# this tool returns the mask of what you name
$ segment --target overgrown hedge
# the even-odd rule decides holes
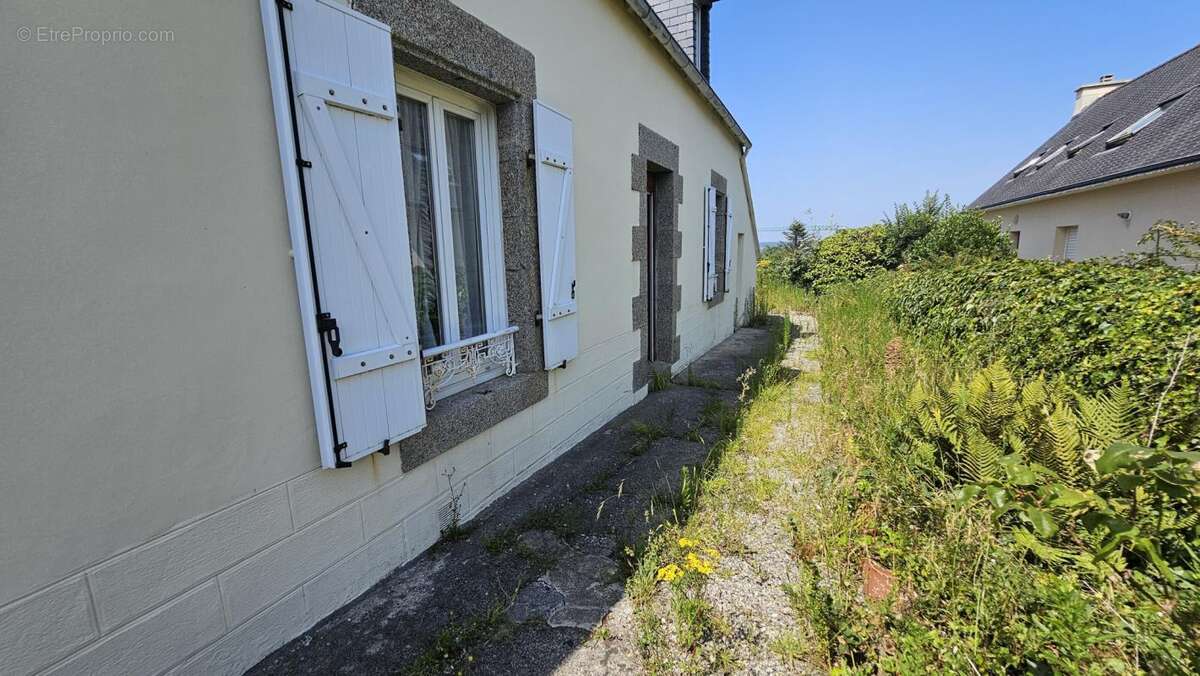
[[[1076,263],[1010,260],[987,261],[895,273],[888,285],[887,304],[896,319],[934,340],[943,339],[947,347],[981,363],[1000,358],[1020,377],[1063,374],[1067,384],[1086,394],[1096,394],[1127,380],[1139,398],[1138,412],[1148,426],[1159,398],[1167,388],[1187,336],[1191,335],[1191,344],[1174,383],[1167,394],[1158,426],[1172,443],[1200,448],[1200,275],[1162,266],[1129,267],[1101,261]]]

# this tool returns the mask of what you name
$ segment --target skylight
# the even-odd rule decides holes
[[[1040,153],[1029,160],[1014,170],[1012,174],[1014,178],[1020,175],[1022,172],[1038,163],[1045,153]]]
[[[1067,144],[1063,144],[1052,152],[1043,156],[1036,162],[1035,166],[1039,168],[1047,164],[1052,160],[1060,155],[1067,150]]]
[[[1106,133],[1106,131],[1110,128],[1111,123],[1105,125],[1098,131],[1089,137],[1068,150],[1067,154],[1068,158],[1072,158],[1091,143]]]
[[[1111,138],[1106,143],[1106,148],[1113,148],[1126,142],[1144,128],[1152,123],[1159,118],[1172,103],[1182,97],[1182,93],[1172,98],[1165,101]]]

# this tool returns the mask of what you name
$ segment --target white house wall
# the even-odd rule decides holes
[[[0,22],[7,30],[84,27],[172,30],[168,43],[106,43],[0,39],[0,74],[9,95],[0,99],[0,304],[5,314],[0,326],[0,449],[0,673],[239,672],[435,542],[450,470],[468,518],[645,394],[631,391],[631,371],[641,346],[629,312],[639,284],[629,238],[640,214],[629,176],[640,122],[679,145],[683,184],[679,369],[733,331],[735,306],[743,308],[754,279],[753,238],[736,141],[636,18],[618,2],[463,1],[463,7],[536,55],[538,97],[572,116],[575,126],[580,355],[567,369],[551,372],[548,398],[405,474],[397,456],[372,455],[344,470],[319,470],[258,3],[127,2],[118,13],[104,3],[20,0],[0,4]],[[713,169],[729,178],[729,202],[744,243],[739,287],[711,310],[701,300],[703,186]]]

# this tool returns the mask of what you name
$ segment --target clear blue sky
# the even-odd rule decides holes
[[[878,221],[896,202],[917,200],[928,189],[939,189],[959,202],[968,203],[1069,119],[1076,87],[1105,73],[1133,77],[1200,43],[1200,0],[1046,1],[833,2],[802,0],[721,0],[712,9],[712,83],[754,143],[748,160],[761,240],[778,240],[780,230],[797,217],[820,225],[859,226]]]

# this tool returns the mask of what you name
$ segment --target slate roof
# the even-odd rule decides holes
[[[1106,182],[1115,179],[1200,161],[1200,44],[1097,100],[1019,162],[971,204],[976,208],[991,208],[1013,202]],[[1142,129],[1126,142],[1106,150],[1106,141],[1164,102],[1182,93],[1183,97],[1174,101],[1158,119]],[[1029,168],[1014,177],[1014,172],[1034,157],[1054,151],[1066,142],[1068,150],[1039,168]],[[1071,158],[1066,157],[1072,148],[1101,131],[1107,125],[1107,129]]]

